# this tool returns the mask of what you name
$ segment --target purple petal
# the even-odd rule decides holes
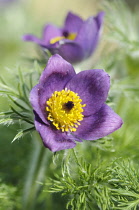
[[[92,17],[88,18],[84,23],[81,28],[75,40],[75,41],[81,45],[84,50],[85,53],[84,57],[86,58],[90,56],[92,54],[96,47],[98,43],[100,36],[101,27],[102,23],[102,15],[100,12],[96,18]]]
[[[106,101],[110,85],[110,81],[109,76],[107,73],[102,70],[98,69],[93,69],[95,70],[89,70],[83,71],[79,73],[75,76],[67,83],[66,87],[72,91],[73,91],[79,95],[82,100],[82,103],[87,105],[84,108],[84,112],[82,113],[86,116],[92,115],[94,113],[100,109],[105,101]]]
[[[27,34],[25,35],[21,38],[25,41],[29,41],[34,42],[40,45],[44,44],[42,43],[44,42],[35,36],[30,34]]]
[[[56,26],[49,24],[45,26],[43,32],[43,36],[42,38],[44,45],[42,46],[46,46],[50,44],[50,40],[53,38],[57,37],[62,36],[62,34],[61,30],[56,27]]]
[[[37,120],[35,120],[35,125],[36,129],[39,133],[43,141],[45,147],[49,148],[52,152],[55,152],[61,150],[68,149],[72,148],[76,146],[76,144],[73,139],[75,138],[70,134],[62,133],[61,131],[53,129],[49,126],[46,125],[42,123]]]
[[[98,28],[99,30],[102,26],[103,21],[105,13],[106,12],[101,11],[101,13],[100,11],[96,17],[94,17],[94,18],[98,26]]]
[[[78,33],[79,30],[83,23],[83,20],[78,16],[70,12],[66,15],[68,16],[66,17],[64,26],[63,31],[65,31],[73,33]]]
[[[58,87],[58,89],[61,89],[61,85],[63,89],[63,87],[72,77],[76,75],[75,71],[72,65],[63,59],[60,55],[56,54],[52,56],[51,55],[50,59],[49,59],[46,67],[42,73],[39,81],[41,85],[45,85],[51,77],[51,79],[50,83],[52,83],[53,84],[48,84],[54,86],[52,87],[55,91]],[[53,77],[57,79],[56,83],[53,82]],[[58,85],[56,84],[57,82],[58,84]]]
[[[46,112],[41,109],[41,106],[39,102],[40,100],[40,95],[39,93],[40,87],[39,83],[38,85],[34,86],[31,91],[30,94],[30,95],[29,99],[34,111],[35,111],[44,123],[49,124],[46,119]]]
[[[62,40],[59,44],[60,44],[58,51],[59,54],[66,60],[71,63],[75,63],[80,61],[83,60],[84,56],[83,48],[77,43],[76,43],[73,41],[64,41],[62,44]]]
[[[49,24],[45,26],[43,31],[43,35],[42,39],[40,39],[33,35],[29,34],[24,35],[23,38],[24,41],[31,41],[36,43],[42,46],[48,48],[46,47],[50,45],[50,41],[51,39],[56,37],[58,36],[62,36],[62,34],[61,30],[56,27],[56,26]]]
[[[82,139],[89,140],[95,140],[103,137],[106,136],[115,131],[121,127],[123,123],[121,118],[108,106],[105,103],[100,110],[93,115],[89,116],[90,117],[85,117],[81,123],[82,124],[78,127],[76,132],[73,133],[78,137]]]
[[[37,91],[34,89],[30,97],[30,100],[33,105],[35,108],[34,110],[38,113],[38,109],[39,110],[41,110],[46,120],[47,117],[46,108],[46,101],[50,98],[54,91],[60,91],[64,88],[66,84],[72,77],[76,75],[74,70],[71,64],[64,60],[61,56],[57,55],[53,55],[49,60],[46,67],[42,73],[39,83],[39,87]],[[44,123],[45,122],[46,123],[47,122],[43,120],[42,116],[40,116]],[[33,99],[34,97],[38,98],[38,100]]]

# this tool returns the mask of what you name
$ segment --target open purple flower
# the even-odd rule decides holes
[[[82,142],[82,140],[95,140],[103,137],[113,132],[122,126],[122,119],[107,105],[105,103],[109,89],[110,84],[109,75],[101,69],[87,70],[76,74],[71,64],[64,60],[61,56],[57,55],[53,55],[49,60],[46,67],[42,73],[39,83],[31,90],[30,97],[30,101],[33,107],[34,112],[35,116],[35,126],[37,131],[39,132],[45,146],[54,152],[57,151],[72,148],[76,146],[75,140],[76,141]]]
[[[36,43],[42,47],[49,50],[52,54],[58,54],[60,55],[69,62],[71,63],[75,63],[81,61],[86,58],[90,56],[94,51],[98,43],[103,22],[104,12],[100,12],[96,17],[91,16],[85,21],[84,21],[78,16],[70,12],[69,12],[66,17],[64,25],[62,28],[58,28],[55,26],[51,24],[46,25],[44,28],[42,38],[40,39],[33,35],[29,34],[23,36],[23,40],[27,41],[31,41]]]

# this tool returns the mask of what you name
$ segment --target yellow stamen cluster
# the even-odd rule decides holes
[[[53,37],[50,41],[50,44],[53,44],[65,38],[64,36],[59,36],[54,38]]]
[[[82,101],[78,95],[78,94],[72,91],[65,89],[66,90],[59,91],[55,91],[46,103],[47,104],[46,109],[46,110],[48,113],[48,120],[52,122],[52,123],[58,130],[62,130],[62,132],[66,132],[70,131],[72,132],[76,131],[76,128],[80,125],[80,121],[82,121],[84,116],[82,113],[84,111],[83,108],[84,106],[85,108],[86,104],[82,105],[81,103]]]
[[[76,38],[77,34],[75,33],[69,33],[68,37],[65,37],[70,40],[74,40]]]
[[[63,36],[59,36],[51,39],[50,42],[50,44],[53,44],[61,40],[67,38],[65,39],[74,40],[76,38],[77,34],[75,33],[69,33],[67,37]]]

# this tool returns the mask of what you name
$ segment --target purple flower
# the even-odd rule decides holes
[[[53,55],[49,60],[47,65],[41,75],[39,83],[31,90],[30,97],[30,101],[33,107],[34,112],[35,116],[35,125],[36,129],[39,133],[43,141],[45,147],[49,148],[53,152],[66,149],[72,148],[76,146],[75,140],[76,141],[82,142],[82,140],[95,140],[103,137],[113,132],[121,127],[122,123],[122,119],[107,105],[105,103],[108,93],[110,85],[109,75],[101,69],[87,70],[76,74],[71,64],[66,61],[58,55]]]
[[[104,12],[100,12],[96,17],[91,16],[85,21],[84,21],[78,16],[70,12],[69,12],[65,20],[64,26],[61,28],[57,28],[56,26],[49,24],[44,27],[43,34],[41,39],[38,38],[33,35],[29,34],[23,36],[23,40],[27,41],[31,41],[36,43],[42,47],[49,50],[52,54],[58,54],[60,55],[69,62],[71,63],[75,63],[81,61],[86,58],[90,56],[94,51],[98,43],[103,23]]]
[[[15,2],[17,0],[0,0],[0,7],[8,6],[9,5]]]

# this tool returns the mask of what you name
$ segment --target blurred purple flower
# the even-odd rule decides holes
[[[95,140],[103,137],[111,133],[120,128],[122,124],[122,120],[109,106],[105,104],[106,99],[108,94],[110,83],[108,74],[102,70],[98,69],[90,70],[83,71],[77,74],[75,72],[71,64],[64,60],[61,56],[57,55],[53,55],[49,60],[47,65],[41,75],[39,83],[31,90],[30,97],[30,101],[33,107],[34,112],[35,116],[35,126],[37,131],[39,132],[42,139],[45,147],[49,148],[53,152],[66,149],[72,148],[76,146],[75,140],[76,141],[82,142],[82,140]]]
[[[94,51],[98,43],[100,37],[100,33],[102,28],[103,22],[104,12],[100,12],[96,17],[91,16],[85,21],[84,21],[78,16],[70,12],[69,12],[65,20],[64,26],[61,28],[57,28],[56,26],[49,24],[45,26],[43,32],[42,39],[40,39],[33,35],[29,34],[23,36],[23,40],[26,41],[31,41],[36,43],[42,47],[49,50],[52,54],[58,54],[62,56],[63,58],[69,62],[74,63],[81,61],[84,59],[88,58]]]
[[[17,0],[0,0],[0,7],[3,6],[1,7],[6,6],[7,6],[15,2]]]

